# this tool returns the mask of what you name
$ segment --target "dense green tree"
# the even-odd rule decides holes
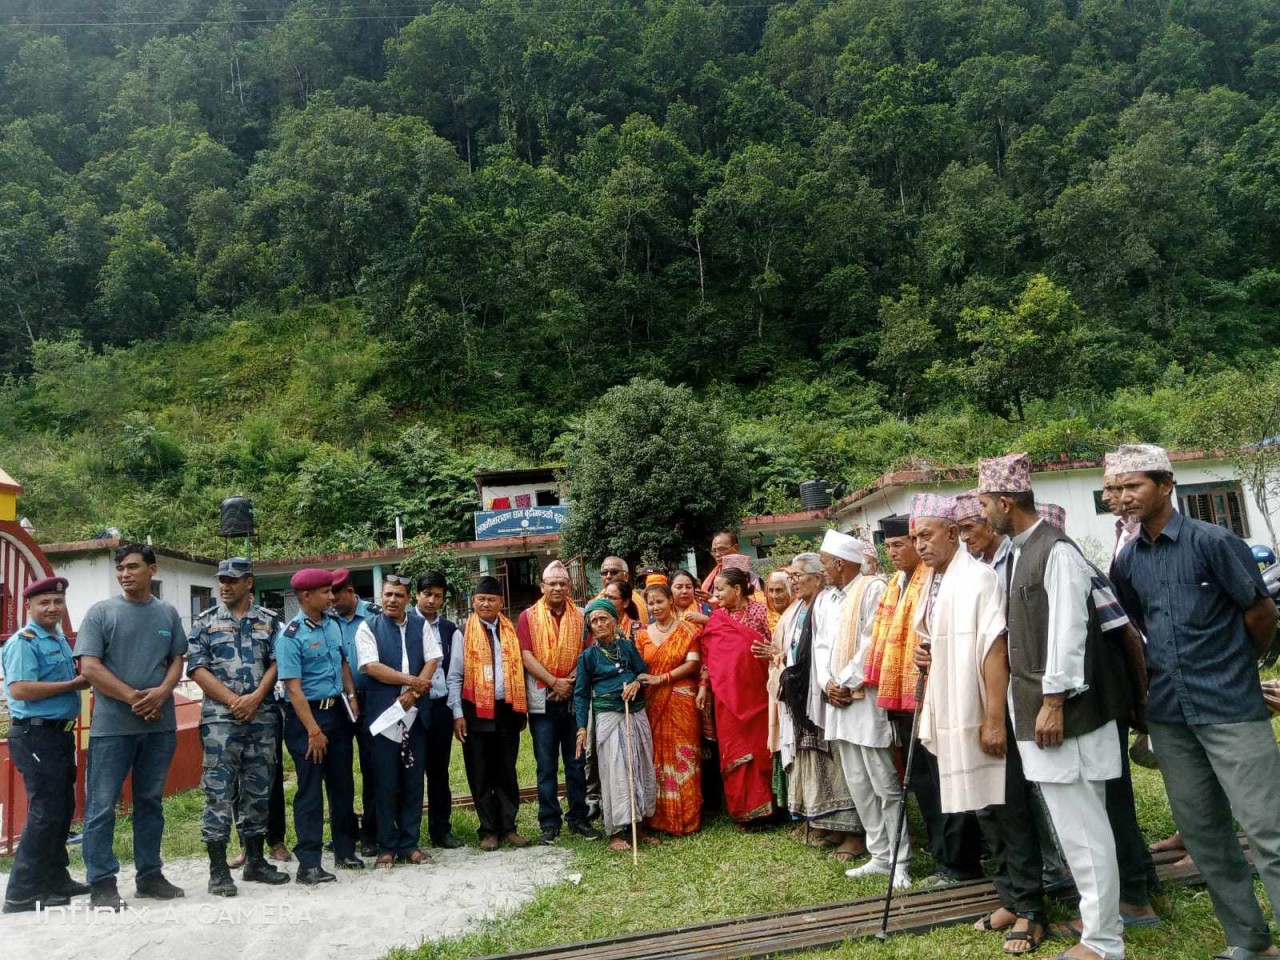
[[[571,502],[570,516],[562,533],[562,553],[592,557],[613,553],[632,558],[655,557],[669,564],[682,560],[690,547],[703,542],[733,518],[745,490],[745,477],[731,444],[727,419],[722,412],[698,402],[689,389],[667,386],[658,381],[638,379],[605,394],[595,408],[573,423],[559,445],[566,458],[565,477]]]

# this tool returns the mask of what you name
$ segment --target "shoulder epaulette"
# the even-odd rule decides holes
[[[296,620],[291,620],[284,630],[284,635],[292,637],[296,635],[300,625],[300,621]]]
[[[25,628],[20,631],[18,635],[26,639],[36,639],[37,635],[35,631],[29,628]]]
[[[218,604],[215,605],[202,611],[197,615],[197,619],[212,615],[218,611]]]

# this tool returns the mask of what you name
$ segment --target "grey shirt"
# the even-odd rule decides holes
[[[172,605],[153,597],[141,604],[118,596],[97,603],[89,610],[80,626],[74,652],[76,657],[91,656],[101,659],[105,667],[126,684],[140,690],[157,686],[164,680],[171,658],[184,656],[187,651],[187,640],[180,616]],[[149,722],[133,714],[131,705],[98,693],[95,697],[90,736],[131,735],[177,730],[173,697],[168,698],[157,721]]]

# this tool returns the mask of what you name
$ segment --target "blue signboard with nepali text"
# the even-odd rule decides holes
[[[482,511],[474,512],[475,538],[479,540],[558,533],[567,517],[568,506],[538,506],[534,507]]]

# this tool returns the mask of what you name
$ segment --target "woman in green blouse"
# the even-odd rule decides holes
[[[578,728],[577,749],[579,757],[585,749],[589,711],[595,711],[597,761],[601,783],[603,815],[610,849],[621,853],[631,849],[627,835],[634,818],[643,841],[656,844],[659,840],[639,827],[640,822],[654,814],[657,791],[651,732],[645,710],[642,683],[649,681],[648,667],[631,640],[620,635],[617,608],[607,599],[597,598],[586,607],[586,624],[594,642],[583,652],[578,663],[574,700]]]

